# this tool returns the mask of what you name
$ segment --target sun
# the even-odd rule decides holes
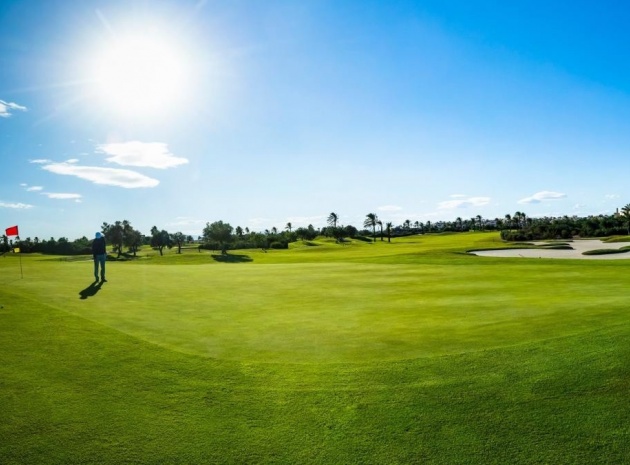
[[[95,92],[101,104],[121,115],[136,117],[148,117],[158,115],[176,105],[185,95],[188,85],[187,65],[183,51],[174,44],[162,38],[138,35],[131,35],[110,40],[93,56],[92,69],[92,81],[95,85]]]

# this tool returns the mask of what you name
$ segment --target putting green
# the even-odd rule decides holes
[[[370,362],[407,359],[482,350],[590,331],[594,323],[620,324],[627,299],[623,290],[630,283],[613,268],[571,263],[549,263],[527,266],[520,262],[500,260],[492,263],[474,257],[467,261],[395,265],[389,263],[349,262],[250,264],[221,264],[157,266],[153,263],[108,263],[109,282],[90,290],[91,262],[42,261],[45,266],[31,266],[25,277],[12,283],[15,290],[26,295],[45,297],[45,303],[169,349],[219,359],[264,362],[312,363],[317,362]]]

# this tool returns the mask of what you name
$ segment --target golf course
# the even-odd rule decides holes
[[[630,464],[630,260],[600,260],[480,257],[467,251],[505,247],[497,231],[419,235],[374,242],[356,239],[342,243],[326,238],[291,243],[288,250],[232,250],[226,255],[194,247],[166,250],[163,256],[145,245],[134,260],[107,261],[107,282],[94,282],[91,256],[74,257],[8,253],[0,258],[0,464]]]

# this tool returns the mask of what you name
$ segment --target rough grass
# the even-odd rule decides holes
[[[343,245],[320,240],[281,251],[237,251],[247,259],[218,263],[210,253],[191,249],[178,256],[172,249],[163,257],[143,249],[141,261],[107,263],[109,283],[91,287],[91,262],[65,262],[41,256],[23,257],[24,279],[20,279],[17,257],[0,258],[0,352],[4,357],[0,369],[0,463],[543,463],[628,463],[630,456],[628,389],[630,385],[630,330],[627,324],[628,263],[483,258],[465,255],[467,249],[502,245],[495,234],[422,236],[372,243],[358,241]]]

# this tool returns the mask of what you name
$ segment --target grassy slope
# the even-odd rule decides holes
[[[12,257],[0,260],[0,353],[4,354],[0,372],[0,462],[33,463],[410,463],[617,463],[630,461],[627,396],[630,372],[627,315],[627,265],[622,262],[596,262],[481,258],[452,253],[497,243],[491,234],[422,237],[374,244],[299,246],[290,251],[248,252],[251,262],[239,264],[216,263],[207,255],[191,251],[127,263],[108,263],[110,282],[86,299],[78,298],[90,281],[90,263],[24,257],[25,279],[15,281],[17,261]]]

